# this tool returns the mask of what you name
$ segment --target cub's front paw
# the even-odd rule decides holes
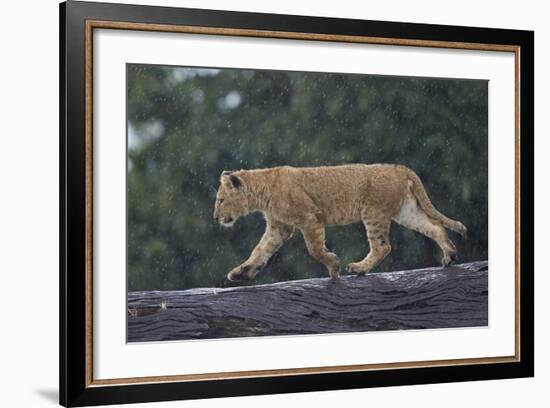
[[[327,266],[328,271],[331,278],[334,279],[338,278],[340,275],[340,260],[338,256],[334,253],[330,253],[328,254],[332,261],[331,265]]]
[[[359,263],[351,263],[347,265],[346,270],[349,273],[359,274],[361,275],[366,273],[368,271]]]
[[[339,278],[340,274],[340,266],[338,263],[338,265],[334,267],[329,270],[329,274],[332,279],[335,279]]]
[[[235,268],[228,273],[227,278],[228,280],[233,282],[251,279],[252,278],[251,273],[253,268],[248,265],[244,265],[246,266],[240,266]]]

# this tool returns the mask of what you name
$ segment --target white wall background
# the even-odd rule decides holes
[[[58,0],[27,0],[18,2],[4,2],[1,6],[0,40],[2,55],[0,64],[0,239],[0,405],[8,407],[43,407],[57,405],[58,359],[58,40]],[[136,405],[151,407],[216,407],[222,404],[226,407],[332,406],[364,407],[369,406],[447,407],[484,406],[515,407],[519,406],[538,407],[547,406],[550,380],[550,335],[546,311],[550,310],[550,297],[545,293],[550,283],[544,256],[545,230],[550,227],[548,219],[540,216],[550,198],[545,173],[549,171],[548,160],[550,126],[547,121],[550,62],[550,31],[545,3],[533,0],[515,1],[506,0],[445,2],[433,0],[391,0],[383,2],[282,0],[263,2],[248,0],[157,0],[149,0],[142,3],[205,8],[413,22],[528,29],[536,32],[536,168],[536,204],[538,216],[536,227],[536,344],[536,379],[531,379],[341,391]]]

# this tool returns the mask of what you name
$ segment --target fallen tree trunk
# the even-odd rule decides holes
[[[129,292],[128,297],[128,342],[278,335],[306,334],[387,330],[486,326],[488,322],[488,261],[481,261],[441,268],[432,268],[383,273],[373,273],[362,276],[344,276],[336,280],[325,278],[292,281],[263,285],[227,288],[203,288],[178,291],[161,291]]]

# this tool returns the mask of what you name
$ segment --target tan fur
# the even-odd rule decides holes
[[[462,223],[448,218],[435,209],[428,197],[420,179],[412,170],[400,165],[378,164],[368,165],[354,164],[330,167],[296,168],[288,166],[257,170],[223,171],[215,204],[214,217],[224,225],[231,226],[239,217],[255,211],[263,212],[266,222],[266,230],[260,241],[246,261],[228,273],[228,280],[253,279],[272,256],[291,236],[295,227],[302,232],[309,254],[324,265],[332,278],[339,277],[340,266],[338,257],[325,248],[325,225],[345,225],[362,221],[366,228],[370,251],[362,261],[348,264],[347,271],[362,274],[370,271],[390,253],[389,231],[392,220],[432,238],[440,247],[443,252],[442,265],[448,265],[456,259],[456,248],[447,235],[445,228],[452,229],[465,237],[466,229]]]

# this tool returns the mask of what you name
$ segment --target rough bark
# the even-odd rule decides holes
[[[226,288],[203,288],[178,291],[161,291],[129,292],[128,297],[128,342],[280,335],[307,334],[388,330],[443,328],[486,326],[488,322],[488,261],[480,261],[443,268],[432,268],[382,273],[373,273],[362,276],[344,276],[335,280],[327,278],[300,280],[253,286]]]

